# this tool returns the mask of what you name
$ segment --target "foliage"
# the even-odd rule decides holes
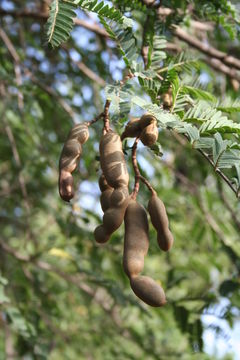
[[[9,1],[3,1],[0,7],[13,13],[10,17],[0,11],[1,22],[0,65],[1,162],[0,166],[1,222],[0,257],[0,303],[1,307],[0,358],[7,358],[13,351],[15,358],[44,359],[177,359],[218,359],[217,355],[209,355],[203,342],[206,326],[204,321],[206,314],[211,312],[215,318],[211,330],[220,336],[225,333],[217,319],[217,307],[222,306],[221,319],[233,327],[239,314],[240,230],[238,193],[240,185],[239,100],[230,78],[206,65],[200,51],[188,48],[178,54],[168,49],[168,44],[183,45],[175,41],[173,25],[179,25],[194,36],[199,36],[191,24],[191,19],[211,21],[215,31],[203,32],[204,39],[223,52],[239,55],[239,8],[226,0],[210,2],[202,0],[198,3],[186,1],[162,1],[160,5],[175,10],[164,18],[157,14],[157,9],[146,5],[144,1],[127,1],[53,0],[46,25],[35,9],[42,9],[43,1]],[[79,171],[75,175],[77,193],[72,203],[64,204],[57,193],[58,161],[62,146],[73,123],[92,119],[103,111],[104,103],[107,98],[111,100],[110,117],[117,131],[121,132],[129,116],[138,116],[147,110],[157,117],[159,128],[159,142],[151,149],[140,148],[138,158],[142,174],[147,176],[166,205],[175,242],[170,254],[161,253],[157,247],[155,232],[150,228],[151,244],[144,271],[160,281],[166,291],[169,305],[160,309],[150,309],[133,296],[121,265],[123,239],[123,228],[112,236],[111,242],[102,248],[94,243],[93,232],[101,217],[97,180],[99,167],[98,144],[102,128],[101,120],[90,128],[91,138],[85,145]],[[77,15],[84,22],[88,22],[102,31],[92,32],[76,24]],[[126,158],[130,165],[132,141],[128,140],[124,142]],[[143,38],[148,49],[147,62],[144,67],[141,55]],[[142,185],[139,200],[145,205],[150,195]],[[164,103],[164,94],[171,92],[172,100],[170,107]],[[26,18],[19,15],[24,8],[28,10]],[[52,47],[45,44],[45,37]],[[132,180],[134,175],[129,165]]]

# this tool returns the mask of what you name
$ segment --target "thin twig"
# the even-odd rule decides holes
[[[129,70],[129,71],[125,77],[124,76],[123,80],[120,81],[120,88],[122,88],[128,80],[133,78],[134,77],[136,76]]]
[[[148,180],[143,177],[140,173],[139,167],[138,166],[136,154],[137,152],[137,147],[139,140],[139,138],[137,137],[132,148],[132,163],[135,175],[135,181],[134,188],[132,194],[132,198],[135,200],[139,191],[140,186],[139,181],[140,180],[144,183],[151,192],[154,195],[156,192],[148,181]]]
[[[104,114],[103,119],[104,117],[104,123],[103,134],[106,134],[110,129],[109,111],[110,103],[111,103],[110,100],[106,100],[105,106],[104,109]]]
[[[230,179],[218,168],[215,169],[215,165],[214,163],[207,153],[206,153],[202,150],[201,149],[197,149],[205,158],[212,166],[215,170],[215,171],[228,185],[235,194],[238,199],[240,196],[240,194],[238,194],[238,190],[234,187]]]
[[[236,189],[229,178],[218,168],[216,168],[214,163],[208,154],[204,152],[204,151],[200,149],[196,149],[212,166],[214,170],[228,185],[235,194],[237,198],[240,198],[240,193],[239,195],[238,189]],[[177,133],[174,131],[170,132],[172,133],[176,140],[178,140],[179,143],[184,146],[188,144],[189,142],[188,136],[186,135],[181,136]]]
[[[52,97],[53,97],[58,101],[61,106],[72,119],[75,124],[76,122],[76,115],[69,104],[59,95],[58,95],[54,89],[38,80],[35,76],[29,69],[25,68],[24,69],[24,74],[29,77],[34,84],[35,84],[45,92]]]
[[[90,126],[99,120],[104,117],[104,112],[103,112],[98,115],[92,120],[88,122],[85,123],[89,126]]]
[[[132,160],[133,168],[135,175],[135,181],[134,188],[132,194],[133,199],[136,199],[136,197],[139,191],[140,184],[140,180],[139,175],[140,177],[140,172],[138,167],[136,155],[138,140],[139,142],[139,138],[136,138],[136,139],[132,148]]]
[[[61,44],[61,48],[64,49],[67,54],[71,60],[78,68],[81,72],[82,72],[90,79],[101,86],[106,86],[106,83],[104,79],[103,79],[86,65],[86,64],[81,61],[75,61],[71,56],[69,50],[67,46],[63,44],[62,46]]]
[[[96,83],[103,87],[106,86],[106,83],[104,79],[103,79],[97,74],[88,67],[83,62],[79,61],[75,61],[72,59],[71,59],[76,65],[80,71],[81,71],[90,79]]]
[[[6,33],[3,29],[0,29],[0,36],[5,44],[14,61],[14,69],[15,73],[16,81],[17,86],[19,87],[23,84],[22,79],[20,63],[20,58],[12,42]],[[24,105],[24,100],[22,92],[18,89],[18,94],[17,92],[18,100],[18,106],[20,111],[23,111]]]

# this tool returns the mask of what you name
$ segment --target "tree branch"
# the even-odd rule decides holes
[[[206,43],[202,42],[196,38],[190,35],[178,26],[174,26],[174,28],[173,33],[180,39],[187,43],[191,46],[199,50],[209,56],[220,60],[226,64],[237,69],[240,69],[240,59],[238,59],[223,52],[216,49],[210,45]]]
[[[5,44],[14,61],[14,69],[15,73],[16,81],[17,86],[19,87],[23,84],[22,80],[20,64],[20,58],[13,44],[10,39],[7,35],[5,31],[2,29],[0,29],[0,36]],[[18,89],[18,95],[17,93],[18,99],[18,106],[20,111],[23,111],[24,105],[22,92]]]
[[[231,78],[240,82],[240,73],[239,75],[235,68],[231,68],[223,63],[221,60],[214,58],[205,58],[203,61],[209,65],[214,69],[218,71],[223,73]]]
[[[1,8],[0,9],[0,16],[11,16],[15,18],[19,18],[20,17],[32,19],[42,20],[46,20],[48,17],[48,12],[36,12],[26,9],[21,10],[19,11],[15,11],[5,10]],[[109,38],[109,36],[105,29],[94,23],[90,23],[84,20],[76,18],[73,19],[74,24],[85,28],[86,29],[91,31],[105,38]]]
[[[81,71],[90,79],[96,83],[103,87],[106,86],[106,83],[104,79],[103,79],[97,74],[92,70],[85,64],[81,61],[76,61],[73,59],[72,58],[66,45],[64,45],[60,46],[64,49],[71,60],[78,68]]]

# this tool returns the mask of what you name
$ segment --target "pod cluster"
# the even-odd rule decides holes
[[[124,132],[122,133],[121,140],[123,140],[128,137],[134,138],[136,137],[140,137],[140,139],[145,146],[151,146],[157,141],[158,137],[158,131],[157,122],[156,118],[152,115],[147,113],[148,114],[145,114],[140,118],[130,120],[126,126]]]
[[[128,137],[138,137],[144,145],[151,146],[155,143],[158,137],[158,131],[156,118],[150,114],[145,114],[140,118],[129,121],[124,130],[121,137],[115,132],[111,130],[104,133],[101,138],[99,146],[101,173],[99,180],[99,187],[101,192],[100,201],[103,212],[102,224],[95,229],[94,234],[96,242],[102,244],[107,242],[111,236],[121,225],[124,221],[125,229],[123,259],[123,268],[130,281],[130,285],[133,291],[142,301],[151,306],[158,307],[162,306],[166,303],[166,299],[164,291],[161,285],[150,277],[142,275],[144,268],[144,259],[147,254],[149,246],[149,229],[147,211],[141,204],[137,202],[136,197],[129,193],[129,177],[127,166],[122,148],[122,140]],[[88,126],[84,124],[80,124],[75,126],[69,134],[61,154],[59,166],[59,193],[63,200],[68,201],[74,196],[72,173],[76,167],[82,152],[82,146],[87,140],[89,136],[88,130]],[[157,240],[160,248],[164,251],[169,251],[173,243],[173,237],[169,227],[168,218],[164,204],[158,197],[155,191],[153,191],[147,207],[152,223],[157,232]]]

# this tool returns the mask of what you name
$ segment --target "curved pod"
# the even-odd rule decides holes
[[[145,146],[152,146],[157,141],[158,137],[158,131],[157,124],[156,120],[144,128],[141,134],[140,139]]]
[[[121,136],[121,140],[123,140],[128,137],[132,138],[137,137],[140,135],[141,131],[140,123],[139,121],[140,119],[138,118],[134,118],[136,119],[131,119],[126,125],[124,131]]]
[[[73,127],[69,133],[67,140],[64,145],[60,156],[59,167],[59,193],[62,199],[66,201],[70,201],[74,196],[74,192],[72,172],[76,169],[78,162],[82,152],[82,145],[88,140],[89,136],[88,126],[85,124],[78,124]]]
[[[133,291],[140,299],[149,305],[155,307],[160,307],[166,304],[166,297],[163,289],[160,284],[156,282],[151,278],[147,276],[139,276],[130,279],[130,284]]]
[[[150,198],[148,205],[148,209],[152,223],[154,227],[157,231],[157,238],[159,246],[163,251],[168,251],[172,247],[174,240],[173,236],[170,230],[169,229],[169,223],[168,218],[164,204],[159,197],[155,194]]]

